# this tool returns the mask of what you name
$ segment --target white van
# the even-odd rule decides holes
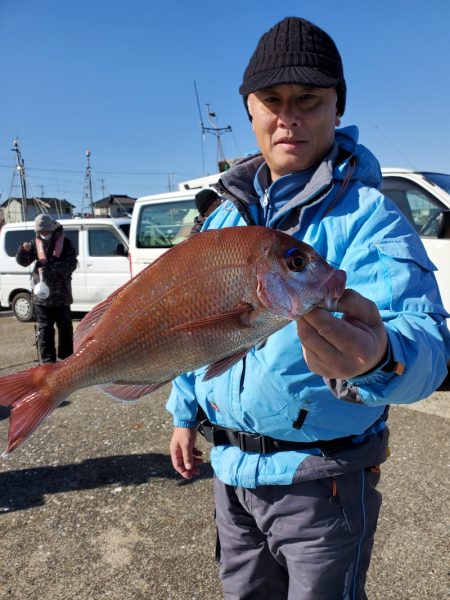
[[[131,218],[80,218],[78,219],[61,219],[65,234],[73,243],[77,251],[78,266],[72,275],[72,283],[73,303],[70,308],[74,312],[87,312],[131,278],[128,256],[128,238]],[[16,318],[21,321],[29,321],[33,319],[33,310],[31,304],[31,291],[30,278],[33,264],[28,267],[22,267],[14,259],[20,244],[35,237],[34,222],[19,222],[4,225],[0,231],[0,307],[11,308]]]
[[[136,200],[131,218],[129,255],[131,272],[133,277],[171,247],[188,238],[194,224],[194,220],[198,213],[195,203],[195,195],[202,189],[210,186],[219,180],[221,173],[207,176],[179,183],[177,192],[169,192],[141,197]]]
[[[199,189],[176,192],[166,193],[138,198],[135,203],[131,219],[129,256],[132,275],[134,276],[171,247],[188,238],[194,223],[194,219],[198,214],[195,203],[195,195]]]

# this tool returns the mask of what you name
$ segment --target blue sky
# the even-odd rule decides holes
[[[360,141],[376,154],[382,165],[450,172],[450,2],[446,0],[411,1],[403,0],[332,0],[263,2],[254,0],[164,0],[0,0],[0,183],[1,203],[12,193],[20,196],[19,179],[14,174],[15,154],[11,151],[13,140],[18,137],[27,170],[27,183],[31,194],[65,198],[80,209],[84,191],[85,151],[91,151],[92,180],[95,200],[107,194],[127,194],[134,197],[173,189],[180,181],[216,172],[217,148],[215,135],[207,133],[203,142],[194,85],[196,81],[204,125],[211,126],[206,116],[206,103],[217,116],[212,122],[219,127],[231,126],[232,132],[220,136],[227,159],[244,155],[257,148],[238,90],[243,72],[261,34],[287,15],[302,16],[318,24],[334,38],[342,55],[348,90],[347,107],[341,125],[357,124],[360,130]]]

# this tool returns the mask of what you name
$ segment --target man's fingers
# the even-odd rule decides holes
[[[360,327],[356,325],[357,321],[344,318],[339,319],[322,309],[315,309],[303,317],[298,322],[298,331],[303,344],[307,346],[311,344],[319,354],[332,352],[334,350],[347,353],[356,347],[361,345],[368,336],[373,338],[373,333],[370,327],[364,324]]]
[[[381,318],[377,307],[374,302],[366,298],[354,290],[350,289],[346,289],[344,293],[339,300],[337,306],[337,311],[342,312],[345,318],[350,320],[352,318],[369,326],[377,324],[381,322]]]
[[[348,378],[370,370],[380,361],[385,352],[387,341],[387,334],[382,320],[376,305],[353,290],[346,290],[338,304],[338,310],[343,313],[342,318],[338,318],[326,310],[317,308],[306,314],[297,321],[298,334],[301,341],[306,362],[312,371],[331,378]]]

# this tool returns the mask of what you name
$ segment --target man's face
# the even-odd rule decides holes
[[[320,161],[330,149],[334,141],[335,127],[340,123],[336,110],[336,90],[332,88],[316,88],[303,86],[296,84],[284,84],[252,93],[248,98],[248,106],[252,119],[252,124],[259,147],[271,171],[273,181],[284,175],[311,167]]]

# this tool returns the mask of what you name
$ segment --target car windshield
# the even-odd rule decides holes
[[[148,205],[143,209],[138,227],[136,243],[138,248],[168,248],[188,238],[194,223],[194,218],[198,213],[193,198],[174,202],[158,203]]]
[[[450,194],[450,175],[446,174],[426,172],[422,172],[422,175],[427,179],[440,187]]]

